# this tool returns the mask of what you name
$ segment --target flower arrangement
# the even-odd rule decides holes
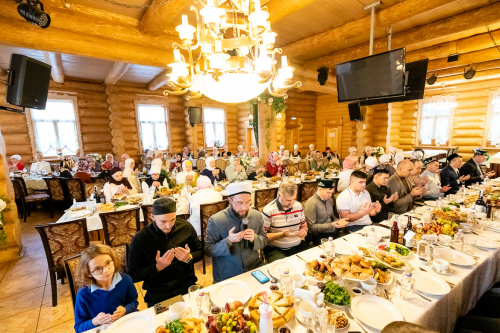
[[[89,155],[93,156],[94,161],[101,163],[103,162],[101,161],[105,161],[104,160],[101,154],[94,153]]]
[[[218,140],[214,142],[217,148],[219,148],[223,146],[223,144],[221,140]]]
[[[240,163],[246,170],[249,165],[250,165],[252,157],[248,154],[242,154],[244,155],[240,155],[239,158]]]
[[[0,245],[6,244],[7,240],[7,236],[5,231],[3,227],[3,220],[4,222],[3,216],[3,212],[5,209],[7,205],[5,201],[1,199],[0,200]]]
[[[376,157],[377,159],[385,153],[383,148],[381,147],[374,147],[372,150],[372,155]]]

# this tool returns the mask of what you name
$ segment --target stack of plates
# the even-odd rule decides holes
[[[394,321],[404,321],[403,317],[399,309],[389,301],[380,297],[371,295],[363,295],[352,298],[351,309],[354,315],[362,322],[367,325],[376,329],[381,330],[388,324]]]

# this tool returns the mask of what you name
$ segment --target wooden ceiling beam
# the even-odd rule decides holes
[[[46,63],[52,66],[51,73],[51,74],[53,81],[60,83],[64,83],[64,72],[61,55],[60,53],[48,52],[44,51],[43,53],[45,60]]]
[[[299,56],[303,54],[319,54],[323,48],[329,45],[339,43],[345,40],[370,31],[371,19],[368,11],[366,16],[310,37],[308,37],[288,45],[282,48],[284,54],[291,58]],[[406,0],[375,13],[376,27],[384,27],[447,4],[455,0]]]
[[[500,22],[500,17],[498,13],[500,10],[500,1],[493,4],[458,15],[417,27],[392,35],[392,40],[391,44],[393,49],[438,38],[455,34],[461,32],[498,23]],[[325,56],[310,60],[304,62],[305,68],[315,69],[325,66],[330,67],[343,62],[348,61],[367,56],[369,55],[369,43],[365,43],[360,45],[335,52]],[[387,37],[374,40],[374,54],[387,51]],[[283,53],[288,55],[285,49]]]
[[[295,76],[294,74],[293,82],[300,81],[303,85],[297,89],[303,91],[310,91],[328,94],[337,94],[337,87],[335,83],[326,82],[328,83],[322,87],[317,80],[318,79],[312,79],[303,77]]]
[[[496,68],[497,69],[493,69],[482,71],[476,72],[475,76],[470,80],[464,79],[463,73],[442,78],[438,78],[435,84],[431,86],[431,85],[426,84],[426,88],[433,88],[440,85],[445,87],[457,84],[465,83],[470,82],[476,82],[486,80],[496,79],[500,78],[500,69]]]
[[[467,53],[459,55],[459,60],[455,62],[448,63],[447,58],[448,57],[429,61],[428,66],[428,72],[431,72],[450,68],[454,68],[483,62],[495,60],[500,58],[500,52],[496,47],[492,47],[487,49]]]
[[[465,69],[465,71],[469,69],[469,65],[464,65],[466,66],[462,66],[451,68],[436,71],[438,78],[446,77],[454,75],[458,75],[463,74]],[[500,69],[500,58],[495,60],[488,61],[477,63],[473,66],[476,71],[479,72],[485,71],[493,69]]]
[[[108,86],[109,85],[113,85],[117,83],[123,75],[127,72],[131,65],[130,63],[120,62],[114,62],[114,63],[111,69],[108,73],[105,79],[104,84],[104,85]]]
[[[179,14],[189,2],[189,0],[171,0],[161,5],[156,5],[165,1],[163,0],[153,0],[152,4],[145,13],[140,21],[140,29],[143,33],[156,36],[162,34],[168,26]]]
[[[310,4],[317,0],[271,0],[265,5],[267,8],[270,15],[268,20],[273,23],[291,14],[300,10]]]
[[[169,76],[168,76],[171,72],[171,68],[168,68],[163,71],[152,80],[148,85],[148,90],[154,91],[160,88],[164,85],[169,81]]]

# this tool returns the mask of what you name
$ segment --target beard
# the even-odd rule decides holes
[[[240,213],[234,210],[234,209],[231,205],[231,209],[233,213],[238,219],[239,220],[241,221],[242,219],[247,217],[249,212],[249,210],[248,210],[243,214]]]

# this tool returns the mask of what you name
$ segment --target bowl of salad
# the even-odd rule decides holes
[[[383,242],[378,245],[378,249],[384,251],[392,253],[400,257],[404,257],[405,258],[409,256],[411,252],[412,251],[408,248],[402,245],[395,243],[387,242]]]
[[[351,296],[346,288],[332,281],[329,281],[324,284],[324,288],[321,289],[324,294],[324,299],[326,303],[331,305],[336,308],[342,310],[351,304]]]

